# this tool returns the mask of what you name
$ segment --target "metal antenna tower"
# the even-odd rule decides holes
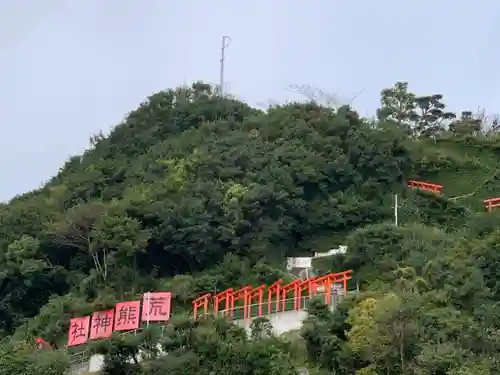
[[[221,55],[220,64],[220,71],[219,92],[222,97],[224,94],[224,71],[225,53],[225,49],[230,45],[231,39],[229,36],[223,36],[222,39]]]

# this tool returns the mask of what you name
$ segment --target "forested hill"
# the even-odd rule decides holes
[[[150,290],[172,290],[174,312],[183,312],[198,293],[239,285],[270,283],[283,276],[284,257],[326,250],[342,244],[348,245],[348,253],[320,264],[326,270],[352,268],[364,294],[333,314],[324,311],[307,323],[302,336],[307,348],[305,361],[320,369],[338,374],[477,374],[493,374],[500,351],[500,291],[496,266],[500,264],[500,234],[498,214],[484,212],[482,200],[500,195],[500,129],[496,121],[465,111],[459,114],[448,113],[441,95],[417,96],[403,82],[381,92],[381,106],[376,119],[362,118],[352,107],[323,107],[314,102],[285,104],[260,111],[240,101],[215,95],[209,85],[198,83],[152,95],[106,136],[93,136],[90,149],[80,156],[71,158],[43,188],[20,196],[0,206],[0,331],[3,341],[0,367],[17,357],[22,342],[31,344],[34,337],[42,337],[54,345],[63,346],[70,316],[79,316]],[[409,178],[444,185],[442,195],[411,190],[405,185]],[[399,196],[399,227],[393,226],[394,194]],[[283,356],[290,355],[286,346],[273,347]],[[205,374],[200,367],[192,373]],[[216,367],[204,367],[208,373]]]

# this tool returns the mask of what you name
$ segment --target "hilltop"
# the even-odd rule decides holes
[[[488,374],[500,349],[496,338],[500,328],[497,315],[500,298],[497,282],[498,213],[484,213],[482,200],[500,195],[500,135],[497,123],[465,111],[457,116],[447,111],[441,95],[415,96],[403,82],[383,91],[377,120],[363,118],[349,106],[330,108],[312,102],[278,105],[261,112],[235,99],[219,97],[208,84],[196,83],[190,87],[169,90],[152,95],[106,136],[96,135],[84,155],[71,158],[43,188],[19,196],[0,207],[1,284],[0,293],[0,330],[6,359],[24,342],[31,343],[34,337],[42,337],[55,346],[63,347],[70,317],[113,306],[118,301],[152,290],[172,290],[174,313],[186,313],[192,299],[200,293],[240,285],[270,283],[285,277],[284,257],[320,252],[346,243],[349,253],[326,260],[317,266],[325,271],[352,268],[365,294],[356,301],[348,301],[333,314],[317,306],[302,333],[306,355],[303,360],[323,370],[372,375],[384,370],[408,374],[457,374],[479,373]],[[406,183],[410,178],[444,185],[442,195],[408,189]],[[399,227],[393,226],[393,195],[400,197]],[[273,341],[273,349],[285,356],[291,356],[289,348]],[[436,350],[446,351],[446,356],[459,351],[455,359],[434,357]],[[260,350],[257,343],[244,343],[245,354]],[[391,319],[402,323],[383,335]],[[205,358],[192,346],[199,360]]]

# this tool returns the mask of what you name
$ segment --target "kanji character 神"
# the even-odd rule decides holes
[[[100,331],[104,331],[106,332],[109,327],[110,327],[112,323],[112,319],[108,314],[104,313],[103,314],[99,314],[94,317],[93,316],[92,324],[93,322],[93,327],[92,327],[95,331],[96,334]]]

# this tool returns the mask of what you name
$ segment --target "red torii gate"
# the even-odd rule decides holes
[[[332,286],[337,283],[341,282],[345,293],[348,293],[347,284],[348,280],[352,279],[352,270],[348,270],[340,273],[331,273],[327,275],[320,277],[311,280],[311,289],[315,295],[319,286],[322,286],[324,288],[324,292],[325,304],[330,304],[331,300],[331,296]]]
[[[225,315],[232,312],[232,310],[234,306],[234,289],[230,288],[220,292],[214,296],[214,313],[217,315],[219,312],[220,303],[225,301],[224,305],[224,309],[222,311],[223,315]]]
[[[246,286],[234,292],[232,296],[233,300],[232,303],[231,316],[234,316],[234,302],[238,300],[243,300],[243,313],[244,319],[248,319],[246,318],[250,316],[249,302],[248,299],[251,289],[252,291],[252,286]]]
[[[271,285],[268,289],[268,314],[271,314],[272,309],[273,295],[275,296],[275,313],[279,312],[280,302],[281,298],[282,280],[280,279]]]
[[[500,198],[492,198],[484,200],[484,205],[485,209],[487,212],[491,212],[494,208],[500,207]]]
[[[207,293],[203,295],[192,301],[193,307],[193,311],[194,319],[196,320],[198,316],[198,310],[201,306],[203,309],[203,315],[207,315],[208,314],[208,310],[209,302],[211,298],[211,293]]]
[[[312,277],[308,279],[307,279],[300,284],[299,283],[299,287],[297,291],[298,295],[295,297],[298,299],[299,303],[299,309],[303,308],[302,307],[302,292],[307,290],[307,294],[310,300],[314,295],[315,293],[314,285],[314,281],[318,278],[316,277]]]
[[[294,292],[293,293],[294,310],[299,310],[299,306],[300,302],[297,298],[299,294],[299,285],[302,283],[301,280],[295,280],[290,283],[282,287],[282,311],[286,311],[286,304],[287,296],[290,291]]]
[[[263,284],[249,291],[248,298],[248,307],[249,311],[248,312],[249,316],[251,315],[251,311],[252,301],[253,298],[257,298],[258,302],[258,317],[262,316],[262,309],[264,290],[267,286]]]
[[[414,180],[410,180],[406,183],[408,187],[414,189],[418,189],[426,191],[430,191],[434,193],[438,194],[442,192],[443,186],[441,185],[419,181]]]

